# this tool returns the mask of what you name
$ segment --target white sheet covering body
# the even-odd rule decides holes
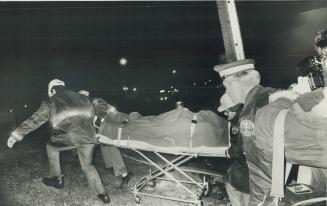
[[[99,142],[102,143],[114,145],[121,147],[132,148],[144,150],[175,154],[184,153],[197,153],[204,156],[223,156],[225,149],[229,146],[228,135],[227,121],[213,112],[212,111],[202,110],[197,113],[193,113],[186,108],[175,109],[157,116],[143,116],[138,113],[134,112],[128,115],[123,113],[110,114],[105,117],[100,127],[99,134]]]

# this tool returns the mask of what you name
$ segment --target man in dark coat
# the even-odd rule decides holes
[[[120,183],[120,187],[127,186],[129,181],[133,175],[132,173],[128,172],[125,162],[122,156],[121,151],[117,147],[110,145],[105,145],[101,144],[100,146],[105,168],[108,169],[114,168],[113,169],[115,177],[120,177],[121,182]],[[94,120],[94,126],[98,129],[105,116],[112,115],[117,116],[114,114],[119,113],[116,108],[111,105],[103,99],[99,98],[89,98],[94,108],[96,116]],[[90,93],[84,90],[77,92],[89,97]],[[121,117],[125,119],[121,121],[127,120],[128,116],[126,115]]]
[[[230,137],[230,146],[225,152],[227,159],[235,160],[234,161],[227,171],[226,186],[226,190],[228,194],[230,202],[234,206],[244,206],[248,205],[250,195],[249,186],[249,173],[243,148],[242,147],[242,141],[238,123],[239,116],[243,106],[242,104],[235,105],[231,100],[227,94],[223,94],[220,100],[220,107],[218,108],[218,112],[224,112],[225,117],[226,116],[230,123],[229,133]]]
[[[254,68],[254,60],[246,59],[227,64],[215,66],[214,70],[218,72],[223,81],[224,87],[225,85],[227,95],[230,97],[234,104],[243,103],[244,105],[239,118],[239,125],[242,138],[243,146],[249,171],[250,196],[249,205],[251,206],[258,205],[261,201],[264,195],[260,186],[261,182],[259,178],[257,178],[262,176],[256,168],[258,162],[262,161],[257,149],[254,147],[255,143],[255,127],[254,129],[255,114],[257,110],[267,104],[268,104],[269,96],[276,89],[262,87],[260,84],[260,75]]]
[[[308,68],[300,68],[300,74],[297,85],[293,87],[292,91],[280,91],[273,94],[269,97],[271,103],[258,110],[255,116],[256,142],[255,148],[258,150],[258,155],[263,157],[260,164],[256,164],[256,170],[261,172],[260,177],[261,181],[260,185],[261,189],[264,193],[262,201],[262,205],[272,205],[273,201],[269,194],[274,194],[275,198],[283,193],[274,193],[272,185],[272,177],[273,175],[271,166],[273,157],[273,150],[274,134],[277,116],[282,110],[286,109],[287,113],[285,117],[284,129],[285,157],[288,163],[311,167],[311,181],[308,182],[314,189],[317,193],[326,194],[327,174],[327,127],[327,117],[326,113],[327,105],[327,90],[323,86],[323,81],[321,81],[323,75],[315,76],[316,71],[321,71],[321,67],[310,66],[314,61],[315,57],[310,57],[301,62],[299,66],[308,66]]]
[[[54,187],[59,189],[64,187],[64,178],[61,172],[59,152],[76,148],[82,169],[86,175],[89,184],[94,193],[105,203],[109,203],[110,199],[102,183],[99,175],[96,169],[92,164],[94,147],[97,142],[95,129],[93,125],[93,120],[95,116],[95,112],[93,106],[86,96],[77,93],[66,89],[63,81],[55,79],[49,83],[48,90],[49,98],[43,101],[37,111],[12,132],[11,136],[8,140],[7,145],[11,148],[17,141],[21,141],[24,137],[26,135],[39,127],[49,120],[52,127],[52,135],[50,141],[46,147],[50,169],[50,176],[42,179],[42,180],[45,185]]]

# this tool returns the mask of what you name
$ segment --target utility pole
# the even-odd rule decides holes
[[[227,63],[239,60],[245,59],[245,58],[242,39],[240,29],[237,12],[236,10],[235,1],[233,0],[216,0],[219,18],[222,32],[224,45]]]

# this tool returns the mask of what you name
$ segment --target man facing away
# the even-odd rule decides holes
[[[53,79],[48,86],[48,98],[44,100],[39,108],[34,114],[19,125],[12,133],[7,142],[7,146],[12,148],[15,143],[22,140],[24,136],[36,129],[49,120],[52,127],[52,135],[50,141],[47,143],[46,148],[50,169],[49,177],[42,178],[42,180],[45,185],[54,187],[60,189],[64,187],[64,177],[61,172],[60,161],[60,157],[59,155],[61,151],[70,150],[76,148],[82,170],[86,175],[88,183],[95,194],[105,203],[110,203],[110,199],[102,183],[99,175],[96,169],[92,163],[94,147],[97,142],[95,129],[93,125],[93,121],[95,114],[94,108],[87,97],[66,89],[64,81]]]

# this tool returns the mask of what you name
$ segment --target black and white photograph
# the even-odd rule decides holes
[[[223,0],[109,1],[0,1],[0,206],[261,206],[327,206],[327,0]]]

